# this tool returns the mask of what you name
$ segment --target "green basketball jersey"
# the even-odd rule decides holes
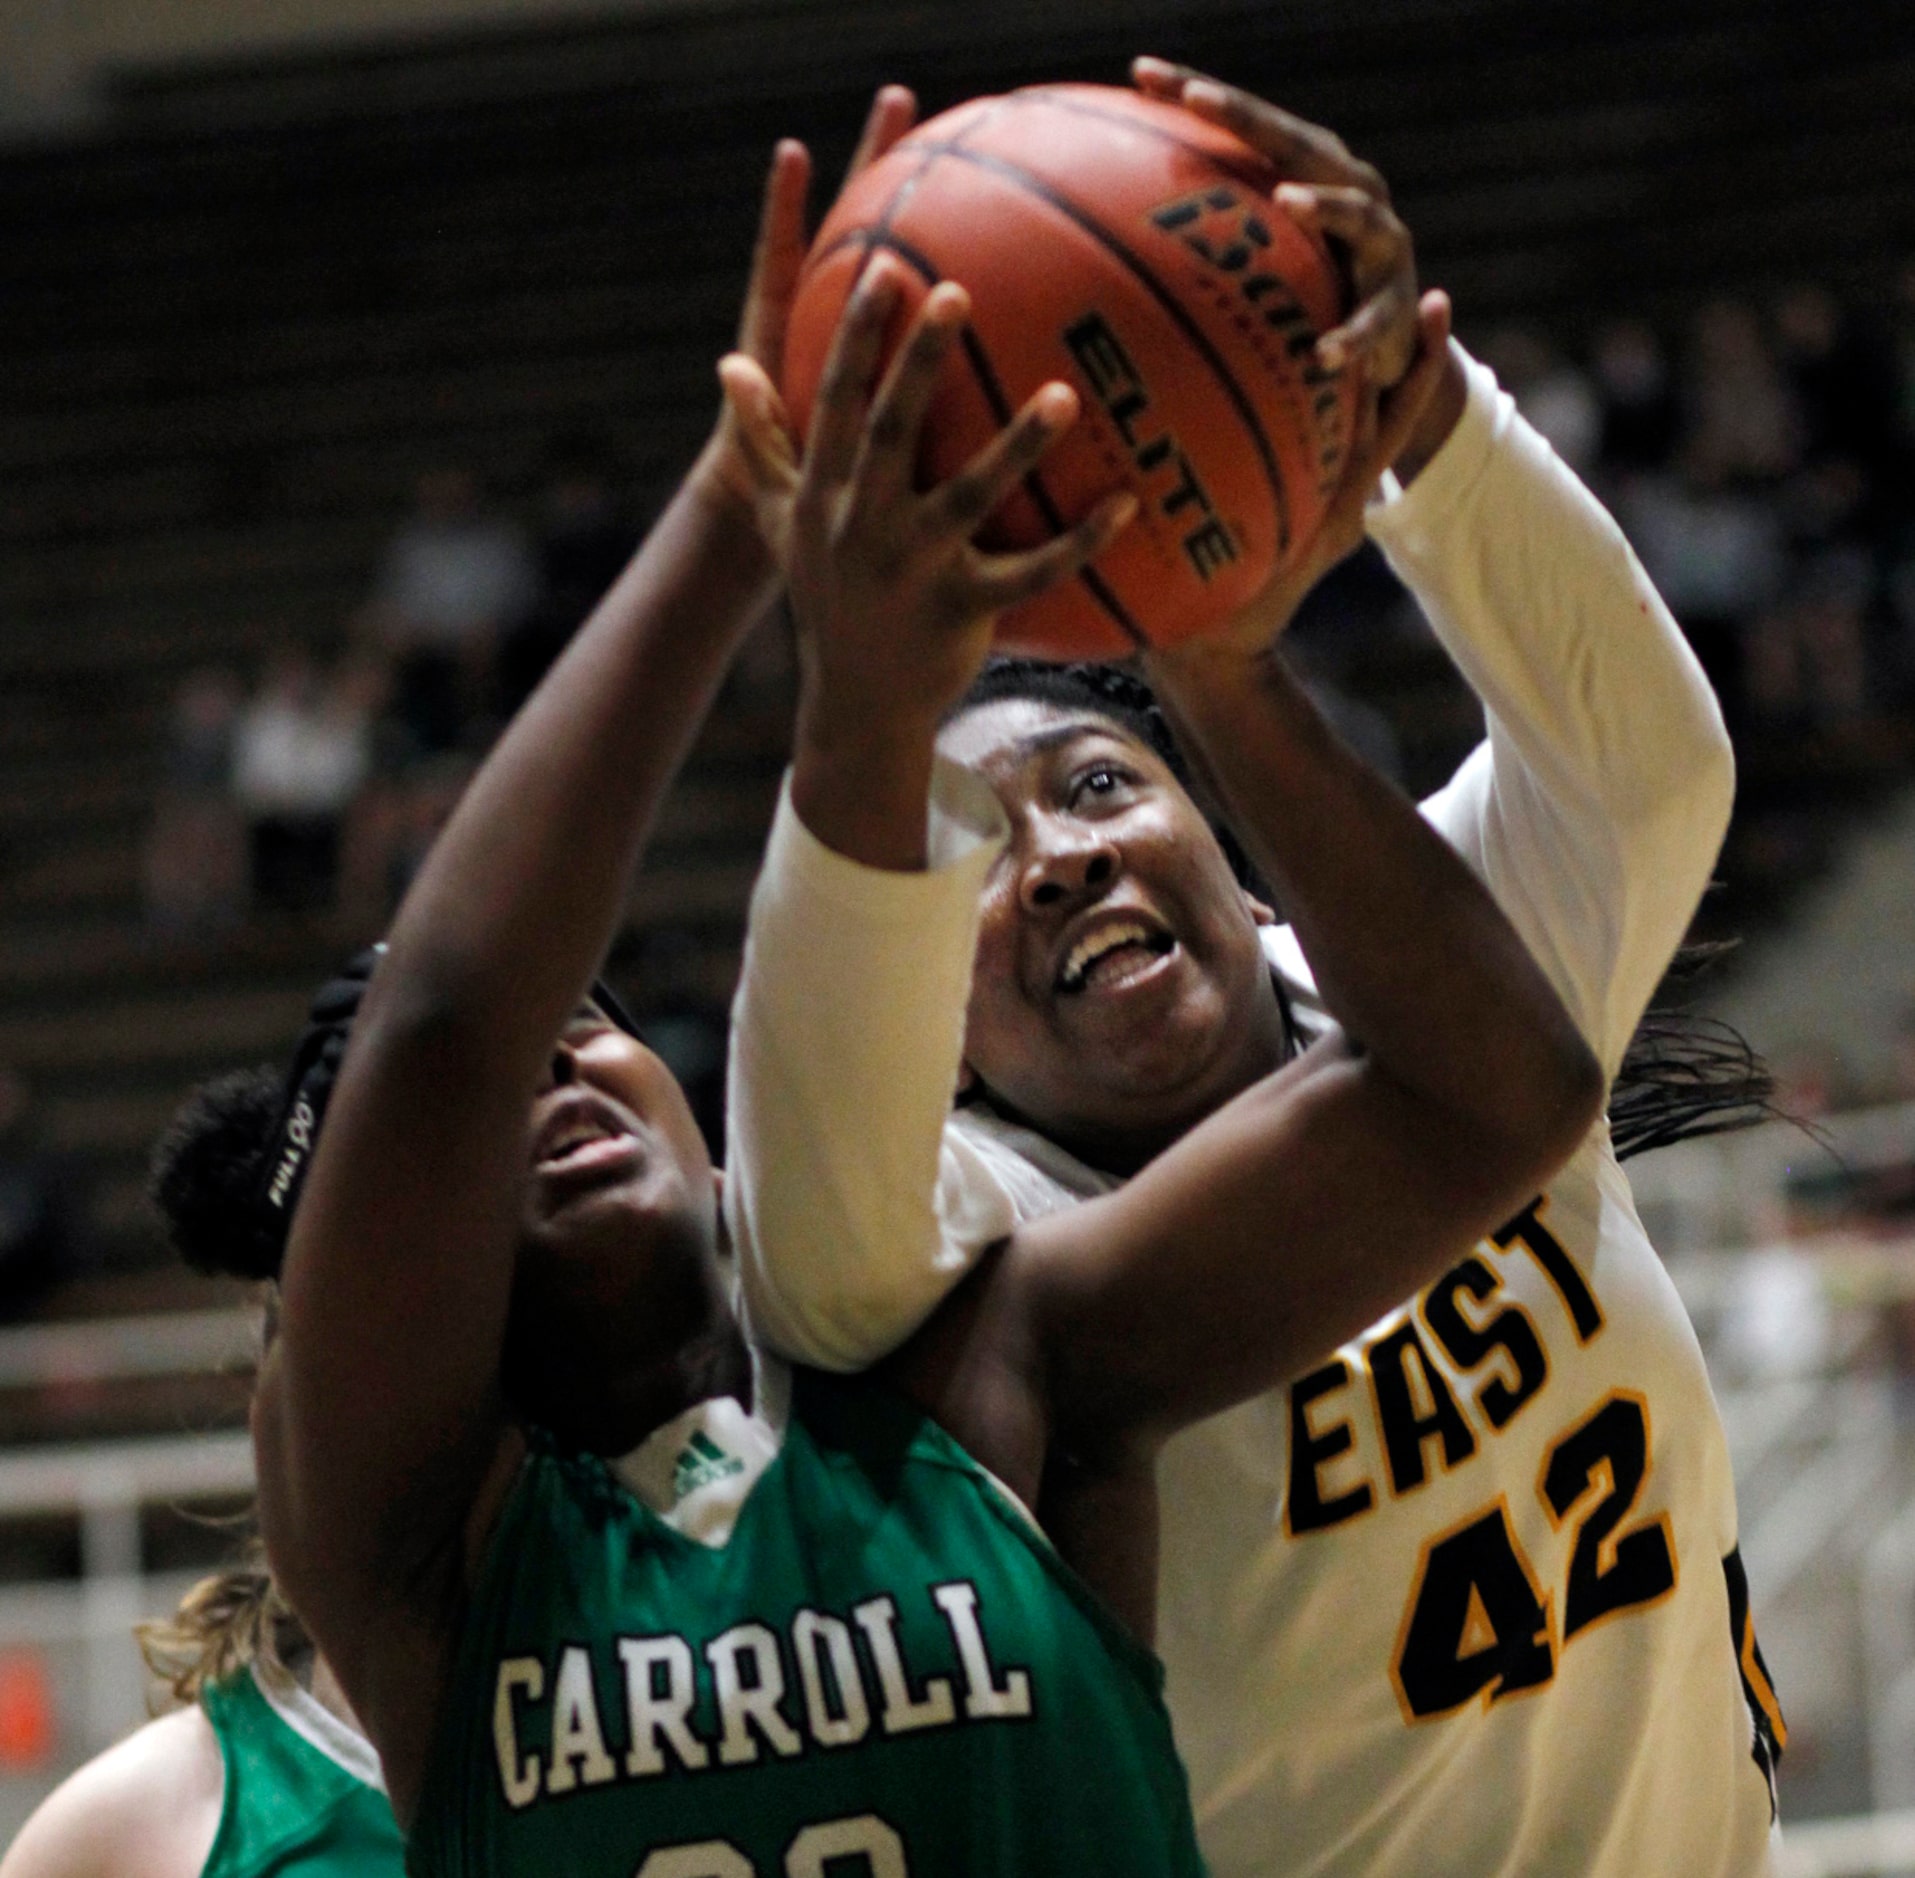
[[[642,1501],[627,1483],[655,1479],[667,1508],[684,1491],[718,1490],[745,1469],[721,1423],[673,1424],[671,1453],[635,1470],[535,1447],[510,1495],[467,1617],[410,1848],[414,1878],[534,1873],[553,1878],[1047,1878],[1188,1878],[1200,1872],[1183,1772],[1172,1744],[1156,1660],[1129,1638],[985,1473],[922,1412],[877,1382],[797,1372],[781,1440],[743,1493],[720,1544],[694,1537]]]
[[[379,1778],[376,1756],[368,1743],[302,1691],[269,1695],[249,1670],[221,1684],[207,1685],[200,1698],[221,1748],[225,1776],[221,1819],[201,1878],[401,1878],[405,1846]]]

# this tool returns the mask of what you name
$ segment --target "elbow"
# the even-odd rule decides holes
[[[1551,1172],[1567,1160],[1603,1116],[1607,1095],[1607,1083],[1603,1068],[1593,1049],[1565,1016],[1559,1036],[1554,1039],[1548,1080],[1551,1094],[1544,1104],[1538,1132],[1544,1137],[1540,1148]]]
[[[1600,1060],[1565,1015],[1543,1037],[1524,1081],[1522,1099],[1481,1160],[1500,1198],[1513,1195],[1518,1202],[1548,1181],[1577,1150],[1603,1115],[1608,1090]]]
[[[1692,746],[1691,756],[1678,791],[1687,811],[1686,818],[1698,829],[1707,829],[1713,837],[1712,848],[1718,848],[1729,827],[1736,789],[1736,766],[1733,748],[1719,708],[1711,696],[1706,724],[1700,725]]]

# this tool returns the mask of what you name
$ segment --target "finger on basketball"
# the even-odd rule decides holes
[[[1278,186],[1274,198],[1292,217],[1342,241],[1352,252],[1377,267],[1394,265],[1398,256],[1410,247],[1408,233],[1387,200],[1364,188],[1351,185],[1303,184],[1286,181]]]
[[[1379,395],[1367,386],[1360,398],[1354,422],[1351,448],[1342,480],[1311,545],[1309,559],[1313,576],[1319,576],[1354,550],[1363,532],[1363,513],[1386,464],[1376,450],[1379,431]]]
[[[991,612],[1000,612],[1045,593],[1075,575],[1110,546],[1134,518],[1138,510],[1137,498],[1126,490],[1109,494],[1073,527],[1038,548],[1007,554],[977,556],[977,578],[984,603]]]
[[[967,537],[977,529],[1075,421],[1080,407],[1076,391],[1059,380],[1042,385],[1014,418],[966,466],[927,497],[923,512],[924,525],[933,533],[953,530]]]
[[[1416,349],[1416,331],[1413,283],[1399,278],[1390,280],[1378,294],[1363,302],[1347,321],[1318,340],[1317,355],[1326,367],[1339,370],[1361,362],[1374,382],[1387,388],[1403,379]]]
[[[833,336],[812,418],[807,454],[809,478],[826,486],[843,482],[851,474],[860,452],[864,421],[888,321],[898,293],[897,266],[888,255],[877,254],[866,267]]]
[[[787,138],[777,143],[767,177],[753,255],[751,273],[737,337],[738,349],[775,371],[782,356],[786,326],[807,250],[805,211],[810,172],[810,156],[802,143]]]
[[[1369,165],[1354,157],[1338,135],[1263,99],[1187,67],[1168,66],[1176,85],[1151,91],[1234,133],[1269,159],[1289,178],[1305,183],[1344,184],[1368,189],[1387,200],[1388,192],[1381,176]]]
[[[888,500],[909,484],[919,437],[948,352],[969,313],[969,296],[957,283],[941,282],[928,294],[874,399],[867,427],[861,479],[869,496]]]
[[[899,84],[888,84],[881,87],[874,96],[856,147],[846,169],[844,181],[848,183],[870,164],[881,157],[911,129],[916,120],[917,100],[911,89]]]

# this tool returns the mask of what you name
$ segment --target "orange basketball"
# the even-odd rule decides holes
[[[1032,546],[1048,539],[1120,485],[1138,496],[1139,517],[1077,581],[1004,615],[998,639],[1007,648],[1055,658],[1113,658],[1203,632],[1234,612],[1311,539],[1343,470],[1357,393],[1352,375],[1323,372],[1312,345],[1344,312],[1340,275],[1325,248],[1272,204],[1275,171],[1241,141],[1178,108],[1116,88],[1062,84],[972,101],[926,122],[851,183],[821,228],[807,261],[787,341],[783,387],[795,421],[805,427],[838,317],[870,253],[883,247],[901,260],[908,281],[897,333],[931,286],[948,277],[972,295],[971,320],[932,405],[919,474],[927,485],[958,470],[1043,382],[1062,378],[1081,394],[1083,416],[979,536],[988,546]]]

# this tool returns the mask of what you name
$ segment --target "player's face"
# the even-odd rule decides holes
[[[507,1381],[517,1407],[545,1425],[604,1452],[633,1445],[622,1423],[644,1393],[644,1379],[710,1325],[715,1295],[716,1204],[710,1157],[679,1085],[658,1057],[589,1004],[581,1007],[559,1040],[530,1113],[520,1247],[508,1330]]]
[[[939,738],[942,752],[983,776],[1011,820],[1011,840],[987,881],[966,1034],[966,1065],[992,1095],[1057,1140],[1105,1166],[1122,1169],[1154,1153],[1282,1059],[1282,1021],[1257,930],[1272,916],[1242,890],[1196,804],[1153,750],[1107,719],[1046,702],[1010,698],[962,713]]]

